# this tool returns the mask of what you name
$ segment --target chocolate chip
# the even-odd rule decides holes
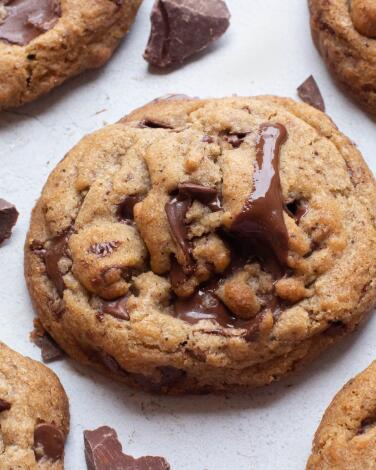
[[[142,457],[137,459],[123,453],[121,444],[118,439],[116,431],[108,426],[103,426],[92,431],[84,431],[85,455],[88,470],[170,470],[170,466],[164,458],[158,457]]]
[[[376,417],[367,417],[362,421],[359,429],[357,434],[359,435],[364,434],[376,426]]]
[[[113,301],[108,301],[102,300],[101,308],[100,313],[100,319],[104,314],[108,314],[118,319],[123,320],[128,320],[130,319],[128,310],[127,309],[128,296],[124,296],[120,298]]]
[[[48,276],[51,280],[55,286],[58,293],[61,298],[64,292],[65,286],[62,273],[59,268],[59,262],[63,256],[67,254],[68,233],[65,233],[57,237],[56,237],[50,241],[50,244],[46,251],[44,258],[46,267],[46,271]]]
[[[35,427],[34,434],[34,451],[37,461],[46,460],[56,461],[62,459],[64,452],[65,437],[62,431],[53,424],[41,423]]]
[[[134,207],[137,203],[141,202],[144,198],[144,196],[138,195],[134,195],[132,196],[126,196],[121,203],[117,206],[117,216],[119,220],[128,224],[132,224],[134,219]]]
[[[221,210],[221,204],[218,193],[217,189],[193,183],[188,182],[177,185],[181,195],[197,200],[203,204],[208,206],[213,212]]]
[[[32,40],[41,34],[51,29],[56,23],[61,13],[59,0],[13,0],[5,4],[6,15],[5,19],[0,25],[0,39],[4,40],[12,44],[17,44],[23,46],[27,44]]]
[[[0,398],[0,413],[9,410],[11,408],[11,404],[7,401],[3,399]]]
[[[32,339],[35,344],[41,349],[41,354],[43,362],[52,362],[61,359],[65,356],[64,352],[62,350],[49,334],[46,332],[42,335],[36,333],[32,335]]]
[[[181,249],[185,258],[184,270],[188,275],[194,268],[194,263],[191,252],[191,244],[188,239],[187,229],[185,223],[185,217],[191,202],[188,198],[182,200],[178,197],[174,197],[165,206],[165,210],[170,227],[172,236]]]
[[[163,68],[183,63],[188,57],[203,50],[225,33],[229,26],[230,14],[226,4],[221,0],[207,0],[203,1],[183,0],[155,0],[151,15],[151,31],[147,47],[143,57],[152,65]]]
[[[325,110],[325,104],[320,91],[316,82],[312,75],[306,79],[297,89],[299,97],[303,100],[302,101],[324,112]]]
[[[295,219],[296,222],[299,226],[299,224],[301,220],[308,212],[308,206],[307,202],[303,201],[295,200],[288,203],[286,205],[286,210],[291,217]]]
[[[90,246],[89,251],[99,257],[103,257],[107,256],[113,252],[116,248],[118,248],[121,243],[122,242],[116,241],[109,241],[107,242],[97,243]]]
[[[173,127],[169,124],[161,121],[149,119],[145,119],[141,121],[140,120],[139,127],[146,128],[151,128],[155,129],[159,128],[166,129],[173,129]]]
[[[19,215],[16,207],[12,204],[3,199],[0,199],[0,244],[6,239],[10,238],[12,229],[16,223]]]

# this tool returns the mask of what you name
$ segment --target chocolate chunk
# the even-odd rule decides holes
[[[181,195],[197,200],[203,204],[208,206],[213,212],[221,210],[221,203],[219,198],[218,191],[214,188],[207,187],[202,185],[186,182],[188,183],[182,183],[177,186]]]
[[[151,31],[147,47],[143,57],[152,65],[162,68],[180,64],[194,54],[203,50],[225,33],[229,26],[230,14],[226,4],[221,0],[155,0],[151,15]]]
[[[124,320],[128,320],[130,319],[128,310],[127,309],[128,296],[124,296],[120,298],[113,301],[108,301],[102,300],[102,303],[100,313],[100,320],[104,314],[108,314],[118,319]]]
[[[59,268],[59,262],[67,253],[68,234],[65,233],[51,240],[50,245],[46,250],[44,257],[46,267],[46,271],[48,276],[51,280],[55,286],[58,293],[61,298],[64,292],[65,286],[62,273]]]
[[[0,398],[0,413],[9,410],[11,408],[11,404],[5,400]]]
[[[137,203],[141,202],[144,198],[144,196],[138,195],[131,196],[126,196],[123,200],[118,206],[117,211],[117,217],[123,222],[128,224],[132,224],[134,219],[134,207]]]
[[[62,459],[64,452],[65,437],[62,431],[53,424],[41,423],[35,427],[34,434],[34,452],[37,461],[46,460],[56,461]]]
[[[5,18],[0,24],[0,39],[4,40],[12,44],[17,44],[22,46],[26,45],[32,40],[41,34],[51,29],[56,23],[61,13],[59,0],[11,0],[5,3]]]
[[[173,128],[170,124],[160,121],[148,119],[145,119],[141,121],[140,120],[139,127],[146,128],[146,127],[151,128],[158,129],[156,128],[169,129],[173,129]]]
[[[84,431],[85,455],[88,470],[170,470],[170,466],[164,458],[158,457],[142,457],[137,459],[123,453],[121,444],[118,439],[116,431],[108,426],[103,426],[92,431]]]
[[[3,199],[0,199],[0,244],[6,239],[10,238],[12,229],[16,223],[19,215],[16,207],[12,204]]]
[[[192,251],[191,244],[188,239],[187,230],[185,223],[185,217],[191,202],[189,199],[180,200],[179,196],[174,198],[164,206],[170,227],[172,236],[181,249],[185,258],[185,262],[183,268],[186,274],[191,273],[194,268],[194,263],[191,252]]]
[[[91,245],[89,249],[91,253],[95,254],[99,257],[103,257],[107,256],[113,252],[119,246],[121,242],[117,241],[110,241],[106,242],[98,243]]]
[[[320,91],[316,82],[312,75],[306,79],[297,89],[298,95],[302,100],[304,102],[324,112],[325,110],[325,104]]]
[[[274,273],[277,277],[283,274],[283,268],[286,264],[288,252],[288,234],[283,215],[283,199],[279,171],[280,148],[287,138],[287,130],[280,124],[266,123],[260,126],[256,147],[256,159],[253,178],[253,189],[240,212],[232,223],[231,231],[235,234],[252,242],[256,248],[255,253],[259,252],[266,263],[270,262],[270,266],[278,267],[272,261],[273,252],[281,268]]]
[[[42,335],[36,333],[32,335],[32,339],[35,344],[41,349],[41,354],[43,362],[52,362],[61,359],[65,356],[64,352],[62,350],[49,334],[46,332]]]

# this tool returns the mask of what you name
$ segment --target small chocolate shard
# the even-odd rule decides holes
[[[118,206],[117,211],[117,216],[119,220],[129,225],[133,224],[134,218],[134,207],[137,203],[141,202],[145,197],[141,195],[134,195],[132,196],[126,196],[123,200]]]
[[[65,354],[59,346],[47,332],[41,333],[36,330],[30,335],[32,340],[41,350],[41,354],[43,362],[47,363],[59,360],[64,358]]]
[[[10,410],[11,406],[11,404],[7,401],[3,399],[0,398],[0,413],[5,411]]]
[[[180,195],[197,200],[203,204],[208,206],[211,211],[215,212],[221,210],[221,202],[219,198],[218,192],[216,188],[207,187],[202,185],[188,182],[177,185]]]
[[[59,0],[9,0],[5,2],[5,17],[0,24],[0,40],[4,40],[10,43],[23,46],[28,44],[33,39],[54,27],[61,14],[60,4]]]
[[[181,64],[189,57],[203,50],[225,33],[230,23],[230,13],[224,1],[220,0],[155,0],[151,15],[151,31],[149,39],[144,55],[145,60],[157,67],[163,68]]]
[[[117,248],[118,248],[121,243],[121,242],[113,240],[114,241],[110,241],[99,243],[98,243],[91,245],[89,249],[91,253],[95,254],[99,257],[104,257],[110,255]]]
[[[102,300],[101,310],[100,310],[98,318],[101,320],[104,314],[107,314],[121,320],[129,320],[130,318],[129,313],[127,308],[128,296],[124,296],[120,298],[112,301],[108,301]]]
[[[58,293],[62,298],[65,287],[63,275],[59,268],[59,262],[67,253],[68,235],[69,234],[65,233],[51,240],[50,245],[46,250],[44,257],[45,264],[46,270],[48,276],[55,286]]]
[[[321,111],[325,112],[325,104],[319,88],[313,76],[311,75],[299,86],[297,90],[298,94],[302,101],[312,106]]]
[[[41,422],[34,428],[34,452],[37,461],[45,460],[56,461],[61,460],[64,454],[64,449],[65,437],[62,431],[55,425]]]
[[[18,217],[18,212],[15,206],[4,199],[0,199],[0,244],[10,237],[13,226],[16,224]]]
[[[137,459],[123,453],[121,444],[118,439],[116,431],[108,426],[103,426],[91,431],[84,431],[85,456],[88,470],[170,470],[170,466],[164,458],[160,457],[150,457],[152,456],[142,457]]]

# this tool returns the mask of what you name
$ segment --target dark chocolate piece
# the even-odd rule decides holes
[[[59,0],[11,0],[5,3],[5,7],[6,15],[4,20],[0,24],[0,39],[4,40],[10,43],[23,46],[28,44],[32,40],[38,36],[54,27],[61,13]]]
[[[113,240],[115,241],[110,241],[106,242],[98,243],[91,245],[89,249],[91,253],[95,254],[99,257],[104,257],[112,253],[119,246],[121,242],[117,241]]]
[[[112,301],[108,301],[102,300],[102,302],[99,319],[103,318],[103,314],[108,314],[118,319],[124,320],[128,320],[130,319],[128,310],[127,309],[128,296],[124,296],[120,298]]]
[[[286,209],[290,216],[294,218],[297,224],[298,225],[299,225],[302,218],[307,214],[309,210],[307,202],[303,201],[295,201],[295,200],[285,205]]]
[[[37,461],[44,459],[54,461],[62,459],[64,452],[65,437],[62,431],[53,424],[41,423],[35,427],[34,434],[34,451]]]
[[[180,247],[185,257],[184,270],[187,274],[191,273],[194,268],[194,263],[191,252],[191,244],[187,236],[187,229],[185,223],[185,217],[191,203],[190,199],[180,199],[178,195],[177,197],[172,198],[172,200],[166,204],[165,209],[172,235],[175,241]]]
[[[213,212],[221,210],[221,203],[219,197],[218,192],[216,188],[212,188],[197,184],[188,182],[177,185],[180,195],[197,200],[203,204],[208,206]]]
[[[302,100],[304,102],[324,112],[325,112],[325,104],[320,91],[316,82],[313,76],[311,75],[298,87],[297,92],[298,90],[298,95]]]
[[[151,31],[148,43],[143,57],[152,65],[162,68],[180,64],[194,54],[203,50],[225,33],[229,26],[230,14],[226,4],[221,0],[155,0],[151,15]]]
[[[0,398],[0,413],[9,410],[11,408],[11,404],[5,400]]]
[[[121,444],[118,439],[116,431],[108,426],[103,426],[92,431],[84,431],[85,455],[88,470],[170,470],[170,466],[164,458],[158,457],[142,457],[137,459],[123,453]]]
[[[32,337],[33,342],[41,349],[41,353],[42,359],[44,363],[52,362],[61,359],[65,356],[64,352],[47,332],[42,335],[35,333]]]
[[[58,293],[62,298],[65,287],[63,276],[59,268],[58,264],[62,257],[66,255],[67,251],[68,235],[65,233],[57,237],[56,237],[50,241],[50,246],[46,250],[44,257],[47,275],[51,280],[55,286]]]
[[[6,239],[10,238],[12,229],[16,223],[19,215],[16,207],[12,204],[3,199],[0,199],[0,244]]]
[[[280,148],[287,138],[287,132],[284,126],[280,124],[266,123],[261,125],[256,143],[256,159],[253,178],[253,189],[240,212],[232,223],[231,230],[236,235],[251,241],[258,245],[257,249],[264,252],[262,257],[271,257],[267,254],[272,250],[282,268],[286,265],[288,250],[288,234],[283,215],[284,206],[279,171]],[[262,251],[262,246],[266,247]]]
[[[122,221],[128,224],[132,224],[134,219],[134,207],[137,203],[141,202],[144,198],[144,196],[138,195],[131,196],[126,196],[123,200],[118,206],[117,211],[117,217]]]

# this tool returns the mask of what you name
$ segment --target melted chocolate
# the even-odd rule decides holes
[[[32,40],[41,34],[51,29],[56,23],[61,13],[60,8],[60,1],[56,0],[11,0],[6,3],[5,7],[6,15],[4,20],[0,24],[0,38],[10,43],[23,46],[28,44]]]
[[[57,428],[54,424],[40,423],[35,427],[34,434],[34,451],[37,462],[43,459],[54,461],[62,459],[64,452],[65,437],[61,430]]]
[[[132,224],[134,219],[134,207],[137,203],[141,202],[144,198],[144,196],[138,195],[132,196],[126,196],[123,200],[118,206],[117,211],[117,217],[122,221],[128,224]]]
[[[266,263],[273,255],[269,252],[273,252],[282,268],[286,264],[288,252],[288,235],[283,216],[283,201],[279,171],[279,161],[280,149],[287,137],[287,130],[280,124],[266,123],[260,126],[256,147],[256,159],[253,180],[253,190],[246,201],[240,213],[235,219],[231,227],[231,231],[241,237],[256,243],[257,249]]]
[[[65,233],[51,240],[51,244],[45,253],[44,258],[46,269],[47,274],[55,286],[57,290],[60,297],[62,298],[65,287],[63,276],[59,268],[58,264],[61,258],[66,255],[67,249],[68,237],[67,233]]]
[[[101,309],[98,316],[99,319],[102,319],[104,314],[107,314],[121,320],[128,320],[130,319],[128,310],[127,309],[128,296],[124,296],[120,298],[113,301],[107,301],[103,300],[102,302]]]

